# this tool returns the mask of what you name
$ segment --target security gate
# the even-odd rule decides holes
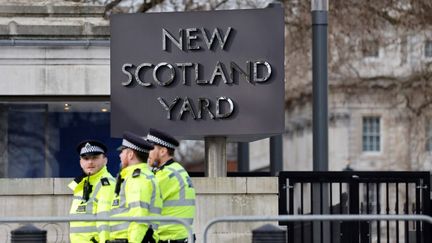
[[[418,214],[431,215],[430,206],[430,172],[362,172],[349,171],[345,172],[279,172],[279,215],[333,214],[386,214],[390,215],[407,214]],[[376,221],[363,222],[291,222],[285,223],[280,221],[280,225],[288,225],[288,243],[389,243],[431,243],[431,232],[430,224],[410,221],[403,222]]]

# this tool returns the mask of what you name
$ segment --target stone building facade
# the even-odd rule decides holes
[[[408,32],[400,36],[396,35],[392,36],[393,42],[385,44],[376,45],[374,55],[363,53],[359,47],[353,55],[357,58],[350,60],[350,66],[357,71],[354,76],[350,73],[335,73],[329,70],[329,170],[339,171],[344,169],[365,170],[424,170],[428,171],[432,170],[431,151],[431,113],[430,100],[432,96],[431,78],[430,71],[432,40],[427,34],[412,33]],[[310,85],[304,85],[301,92],[293,93],[287,88],[286,107],[286,132],[284,136],[284,170],[312,170],[312,101]],[[304,75],[301,82],[310,82],[310,76]],[[294,87],[295,80],[287,80],[288,86]]]
[[[109,97],[110,93],[109,80],[109,21],[103,18],[104,6],[80,4],[69,1],[6,1],[0,5],[0,73],[0,131],[2,135],[0,141],[0,177],[67,177],[68,171],[74,173],[78,171],[74,148],[76,142],[87,137],[93,137],[110,142],[109,137]],[[112,159],[118,159],[114,153],[110,155]]]

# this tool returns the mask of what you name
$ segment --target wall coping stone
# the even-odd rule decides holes
[[[197,194],[274,194],[278,194],[278,177],[234,177],[212,178],[203,178],[193,177],[192,181],[197,191]],[[67,186],[73,179],[71,178],[22,178],[14,179],[2,178],[0,181],[0,195],[40,195],[44,194],[55,195],[68,195],[73,193]]]

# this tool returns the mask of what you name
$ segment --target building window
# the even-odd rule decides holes
[[[379,55],[379,42],[376,40],[363,40],[361,45],[363,57],[378,57]]]
[[[430,58],[432,58],[432,40],[426,40],[425,43],[425,51],[424,53],[425,57]]]
[[[432,122],[428,122],[426,126],[426,149],[427,151],[432,152]]]
[[[378,117],[363,117],[363,130],[362,134],[363,142],[363,151],[366,152],[379,152],[381,148],[380,145],[380,118]]]
[[[121,139],[111,138],[110,133],[110,110],[109,102],[82,101],[80,102],[0,102],[0,145],[0,178],[25,178],[48,177],[74,177],[82,173],[79,163],[79,156],[75,149],[79,142],[86,139],[98,139],[108,146],[107,160],[112,162],[107,164],[109,171],[118,172],[118,153],[115,149],[121,143]]]

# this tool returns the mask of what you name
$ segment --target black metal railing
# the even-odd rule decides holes
[[[415,214],[431,215],[430,184],[430,172],[365,172],[348,171],[344,172],[279,172],[279,215],[335,214],[382,214],[386,215]],[[400,222],[376,221],[356,222],[333,222],[329,223],[323,222],[280,222],[281,225],[288,225],[288,243],[337,243],[341,242],[360,243],[372,242],[383,243],[398,242],[409,243],[431,243],[431,232],[429,224],[410,221]]]

